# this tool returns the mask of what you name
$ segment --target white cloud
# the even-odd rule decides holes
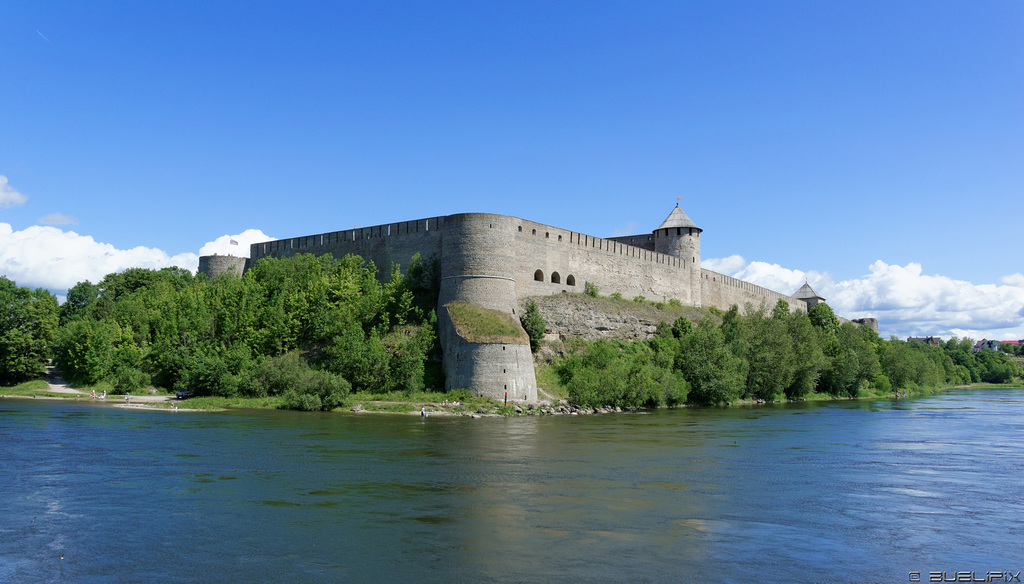
[[[240,257],[249,257],[250,253],[250,244],[269,241],[277,239],[268,236],[258,229],[247,229],[240,234],[232,235],[224,235],[219,237],[213,241],[206,243],[200,250],[199,255],[232,255]],[[237,242],[237,245],[232,245],[231,241]]]
[[[740,255],[727,258],[702,261],[702,266],[781,292],[792,294],[806,279],[839,315],[849,318],[874,317],[879,320],[880,333],[884,336],[895,335],[899,337],[928,335],[1010,339],[1024,338],[1024,275],[1014,274],[1001,278],[998,284],[976,284],[939,275],[925,275],[920,264],[910,262],[907,266],[891,265],[879,260],[870,266],[870,273],[860,278],[836,282],[829,273],[804,272],[762,262],[746,262]]]
[[[48,226],[33,226],[15,232],[10,224],[0,222],[0,273],[22,286],[45,288],[60,294],[81,281],[99,282],[107,274],[131,268],[158,269],[171,266],[181,267],[196,272],[199,254],[193,253],[170,254],[160,249],[140,246],[129,249],[119,249],[110,244],[98,242],[89,236]],[[265,235],[259,230],[250,229],[236,235],[225,235],[203,245],[201,255],[218,253],[248,256],[249,243],[274,239]],[[232,239],[238,242],[237,246],[229,244]]]
[[[90,236],[81,235],[73,231],[63,231],[54,227],[32,226],[20,231],[14,231],[9,223],[0,223],[0,273],[22,286],[41,287],[56,291],[66,290],[81,281],[89,280],[95,283],[102,279],[106,274],[134,267],[156,269],[171,266],[177,266],[195,271],[198,265],[198,254],[185,253],[172,256],[159,249],[140,246],[125,250],[117,249],[113,245],[96,241]]]
[[[725,258],[713,259],[702,259],[701,264],[702,268],[708,269],[723,274],[732,275],[743,269],[747,264],[746,260],[741,256],[737,255],[733,255]]]
[[[23,204],[27,201],[27,196],[19,192],[9,185],[9,182],[6,176],[0,174],[0,208],[18,206]]]
[[[79,219],[73,216],[67,215],[58,212],[56,213],[52,213],[40,219],[39,222],[48,225],[58,225],[79,224]]]
[[[1024,287],[1024,274],[1016,273],[1000,278],[999,283],[1010,286]]]

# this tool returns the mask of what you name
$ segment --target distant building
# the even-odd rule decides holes
[[[977,353],[983,350],[999,350],[1003,344],[1008,344],[1014,347],[1024,344],[1024,340],[1016,340],[1004,341],[983,339],[976,342],[973,348],[973,352]]]
[[[939,347],[942,341],[940,337],[929,336],[927,337],[908,337],[906,342],[921,342],[933,347]]]

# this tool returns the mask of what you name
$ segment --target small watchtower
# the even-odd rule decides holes
[[[819,303],[824,303],[826,299],[822,297],[805,281],[805,284],[794,293],[792,297],[799,299],[804,300],[807,305],[808,310]]]
[[[677,204],[663,223],[654,231],[655,245],[656,252],[678,257],[698,268],[700,264],[700,235],[702,231]]]

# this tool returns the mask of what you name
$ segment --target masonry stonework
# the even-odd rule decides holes
[[[601,238],[510,216],[481,213],[456,214],[251,244],[249,260],[227,256],[201,256],[199,271],[212,277],[233,269],[241,271],[264,257],[286,257],[301,253],[342,257],[353,253],[373,262],[381,279],[388,277],[392,263],[405,268],[417,252],[423,260],[438,259],[441,275],[438,315],[448,388],[466,388],[479,395],[523,401],[536,401],[536,383],[528,344],[470,343],[459,336],[443,308],[449,302],[460,301],[518,316],[519,301],[531,297],[583,291],[587,282],[597,286],[603,295],[618,293],[630,299],[640,296],[656,301],[676,299],[689,306],[712,306],[725,310],[735,303],[744,312],[747,305],[771,308],[780,299],[789,303],[791,309],[805,311],[808,306],[803,300],[700,268],[700,230],[677,206],[659,228],[647,234]]]

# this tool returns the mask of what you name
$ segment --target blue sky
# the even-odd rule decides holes
[[[194,265],[201,248],[210,251],[227,240],[293,236],[472,210],[508,214],[601,236],[653,230],[682,196],[682,206],[701,228],[706,266],[791,293],[807,278],[842,315],[880,317],[882,334],[1024,338],[1024,263],[1020,255],[1024,202],[1024,4],[1017,2],[513,2],[403,2],[243,3],[179,1],[134,3],[6,2],[0,13],[0,275],[59,292],[77,281],[133,266]]]

